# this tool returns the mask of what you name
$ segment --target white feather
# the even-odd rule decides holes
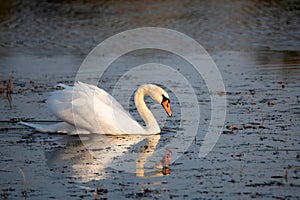
[[[140,108],[143,112],[139,114],[148,115],[143,117],[149,129],[145,129],[138,124],[132,117],[112,96],[102,89],[92,85],[87,84],[80,82],[78,82],[72,87],[62,84],[57,85],[65,89],[52,92],[46,103],[49,110],[58,118],[64,122],[53,125],[22,123],[24,125],[32,127],[43,132],[57,132],[73,134],[76,133],[92,133],[117,135],[122,134],[155,134],[160,132],[160,130],[155,119],[144,103],[144,108]],[[160,99],[162,95],[162,89],[157,90],[158,86],[155,86],[156,88],[155,92],[148,91],[150,96],[154,99]],[[139,101],[143,102],[144,95],[146,95],[147,90],[153,90],[154,85],[143,85],[141,91],[142,95]]]

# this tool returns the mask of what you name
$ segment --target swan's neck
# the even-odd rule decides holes
[[[146,96],[150,96],[149,91],[144,87],[140,87],[137,91],[134,98],[135,104],[138,111],[141,117],[145,122],[146,126],[146,132],[150,134],[155,134],[160,133],[160,129],[158,124],[152,113],[147,106],[144,101],[144,97]]]

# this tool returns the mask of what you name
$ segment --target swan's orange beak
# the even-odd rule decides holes
[[[170,103],[169,98],[168,100],[167,98],[163,100],[161,104],[162,106],[165,110],[169,116],[170,118],[172,115],[172,113],[170,107]]]

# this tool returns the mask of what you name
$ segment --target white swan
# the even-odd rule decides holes
[[[145,128],[138,124],[124,108],[109,94],[105,91],[93,85],[86,84],[81,82],[78,82],[72,87],[62,84],[58,84],[65,89],[53,92],[51,96],[47,99],[46,103],[50,111],[63,122],[50,125],[21,122],[22,124],[36,129],[42,132],[53,132],[73,134],[84,134],[91,133],[116,135],[127,134],[157,134],[161,132],[159,126],[153,115],[144,102],[144,96],[149,96],[156,102],[162,105],[162,106],[170,117],[172,115],[170,105],[169,95],[161,88],[152,84],[146,84],[139,87],[136,92],[134,98],[135,104],[140,115],[145,122],[146,126]]]

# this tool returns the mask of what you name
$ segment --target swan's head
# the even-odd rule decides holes
[[[161,103],[162,106],[170,117],[172,116],[172,113],[170,107],[170,102],[169,97],[164,96],[166,95],[168,96],[167,92],[166,94],[162,94],[162,98],[163,96]]]
[[[162,105],[162,106],[168,115],[169,116],[170,116],[171,118],[172,114],[170,106],[170,101],[168,93],[160,87],[152,84],[148,84],[144,86],[147,88],[145,88],[149,96],[156,102]]]

